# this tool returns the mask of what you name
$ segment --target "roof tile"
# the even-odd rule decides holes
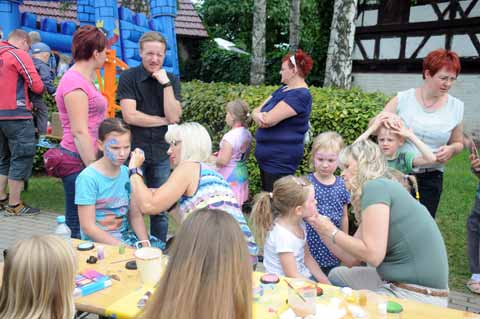
[[[77,17],[77,7],[76,3],[65,4],[54,1],[33,1],[25,0],[20,7],[20,12],[31,12],[37,14],[37,19],[39,20],[44,17],[56,18],[57,22],[69,21],[73,21],[79,24]],[[175,20],[176,32],[178,36],[197,37],[208,37],[206,30],[202,23],[202,22],[191,1],[192,0],[179,0],[178,2],[179,6],[177,12],[177,16]]]

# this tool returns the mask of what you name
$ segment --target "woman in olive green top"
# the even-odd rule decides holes
[[[386,160],[377,144],[369,141],[360,141],[346,148],[340,155],[340,162],[344,179],[351,193],[352,204],[359,227],[353,237],[337,229],[327,218],[317,214],[307,221],[317,230],[326,245],[346,266],[334,268],[329,275],[329,280],[335,285],[348,286],[354,289],[367,289],[382,294],[424,302],[446,307],[448,303],[448,263],[445,245],[441,234],[434,220],[423,205],[417,201],[396,181],[386,178],[387,167]],[[370,266],[359,266],[364,262]]]

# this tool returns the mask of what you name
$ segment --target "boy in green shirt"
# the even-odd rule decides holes
[[[436,157],[427,145],[416,136],[411,129],[406,128],[403,123],[395,127],[387,127],[386,120],[388,116],[380,115],[376,117],[372,124],[355,142],[368,139],[369,135],[377,135],[378,143],[387,160],[389,167],[396,169],[406,174],[411,174],[414,167],[429,165],[436,162]],[[405,139],[408,139],[420,151],[420,156],[413,152],[402,152],[398,149],[405,143]]]

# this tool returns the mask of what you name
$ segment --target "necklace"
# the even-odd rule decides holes
[[[424,89],[423,88],[419,89],[421,90],[421,97],[424,108],[429,108],[431,107],[438,102],[441,97],[437,97],[434,101],[434,102],[428,105],[426,103],[423,95],[424,91]]]

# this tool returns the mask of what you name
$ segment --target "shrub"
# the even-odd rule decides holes
[[[313,137],[322,132],[330,130],[335,131],[342,135],[347,144],[351,143],[366,129],[369,119],[379,111],[387,101],[388,97],[380,93],[365,93],[358,89],[346,90],[310,87],[313,100],[312,111],[310,118]],[[228,129],[225,124],[225,116],[224,107],[227,102],[239,97],[245,100],[252,109],[260,105],[279,86],[250,86],[241,84],[223,83],[205,83],[198,81],[182,82],[182,93],[184,108],[183,121],[197,121],[206,127],[212,138],[214,149],[218,148],[219,142]],[[251,195],[260,192],[260,175],[257,163],[253,155],[255,143],[252,147],[252,153],[247,163],[249,171],[249,185]],[[42,156],[46,149],[38,147],[34,160],[34,172],[43,172],[43,163]],[[297,172],[300,175],[309,172],[309,156],[310,144],[305,146],[306,152],[303,160]],[[256,129],[255,125],[251,125],[250,129],[253,135]],[[55,103],[49,105],[53,108]]]
[[[365,93],[358,89],[346,90],[310,87],[313,99],[312,112],[310,117],[313,137],[324,131],[335,131],[342,135],[348,145],[352,142],[366,129],[369,119],[381,110],[389,98],[381,93]],[[260,105],[279,86],[249,86],[240,84],[220,83],[205,83],[197,81],[182,83],[182,93],[184,106],[183,121],[196,121],[205,126],[211,135],[213,143],[215,149],[226,131],[224,106],[229,101],[239,97],[245,100],[252,109]],[[249,185],[251,194],[255,194],[260,191],[260,176],[258,166],[252,154],[247,163],[249,171]],[[297,174],[304,174],[309,171],[308,157],[311,144],[305,146],[306,152]],[[250,129],[253,135],[256,128],[253,124]],[[253,155],[254,144],[251,151]]]

